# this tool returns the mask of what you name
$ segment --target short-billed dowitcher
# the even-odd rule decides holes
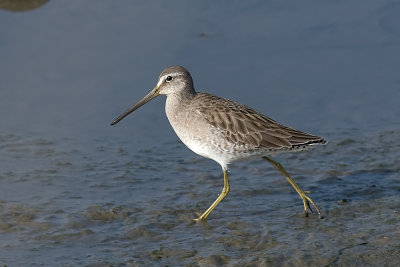
[[[195,91],[191,75],[183,66],[173,66],[163,70],[159,77],[156,85],[153,90],[137,103],[123,113],[110,124],[113,125],[117,123],[129,114],[160,94],[167,96],[165,108],[166,114],[171,125],[182,142],[195,153],[215,161],[221,165],[224,177],[224,185],[221,193],[208,209],[194,221],[205,220],[213,210],[229,192],[228,165],[233,162],[254,157],[260,157],[269,162],[284,175],[303,200],[305,215],[312,211],[311,204],[320,216],[320,211],[315,203],[308,195],[310,191],[303,191],[294,181],[279,163],[266,156],[278,152],[301,150],[313,145],[327,143],[323,138],[290,128],[277,122],[253,109],[242,104],[206,93],[199,93]]]

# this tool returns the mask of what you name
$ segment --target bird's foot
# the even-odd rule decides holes
[[[197,213],[196,212],[196,216],[197,216],[199,217],[192,220],[196,223],[203,222],[207,221],[206,220],[207,216],[206,217],[204,213],[200,215]]]
[[[312,192],[308,191],[301,191],[299,194],[303,201],[304,207],[304,213],[307,218],[309,213],[314,213],[314,211],[311,206],[313,206],[316,212],[322,220],[323,217],[318,207],[315,203],[307,194],[309,194]]]

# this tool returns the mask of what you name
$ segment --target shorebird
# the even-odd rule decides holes
[[[266,156],[279,152],[302,150],[314,145],[327,143],[324,138],[297,130],[281,124],[253,109],[240,103],[206,93],[196,92],[190,73],[183,66],[171,66],[162,71],[153,90],[138,102],[114,120],[110,125],[115,125],[125,117],[159,95],[167,95],[165,109],[167,117],[176,134],[185,145],[194,152],[202,156],[213,160],[221,165],[224,179],[224,185],[221,193],[208,209],[199,216],[195,221],[205,220],[218,204],[223,200],[230,190],[228,176],[228,165],[234,162],[255,157],[260,157],[270,163],[283,174],[302,199],[306,216],[312,211],[311,204],[316,212],[321,215],[319,208],[309,196],[310,191],[303,191],[295,182],[281,165],[281,164]]]

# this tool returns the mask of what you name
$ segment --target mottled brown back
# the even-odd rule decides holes
[[[280,124],[268,117],[245,105],[209,94],[205,93],[198,93],[195,98],[197,104],[195,108],[210,125],[223,131],[228,141],[240,145],[252,145],[254,149],[263,148],[274,150],[280,150],[304,148],[309,145],[316,144],[323,144],[327,142],[321,137],[309,134]]]

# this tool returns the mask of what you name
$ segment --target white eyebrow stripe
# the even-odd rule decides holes
[[[179,76],[183,76],[183,74],[177,73],[168,73],[160,77],[158,81],[156,86],[158,87],[161,86],[162,82],[163,84],[164,82],[166,78],[166,77],[171,76],[175,78]]]
[[[156,87],[160,87],[161,85],[164,81],[164,77],[162,77],[164,76],[160,77],[157,83]]]

